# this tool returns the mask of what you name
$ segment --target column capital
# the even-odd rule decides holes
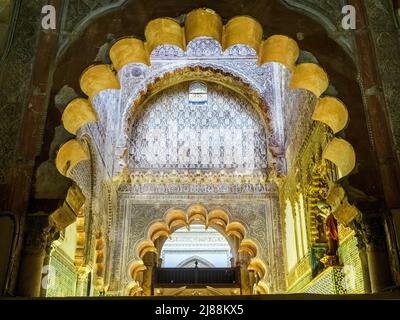
[[[238,254],[238,258],[237,265],[242,268],[247,268],[249,265],[251,261],[251,256],[247,253],[245,252],[241,252]]]
[[[91,271],[91,268],[87,266],[81,266],[76,269],[77,271],[78,280],[82,281],[86,280],[88,275]]]
[[[376,210],[362,210],[361,214],[352,222],[352,228],[355,232],[358,242],[358,248],[361,250],[386,250],[386,241],[384,227],[384,221],[381,208],[376,208]]]
[[[43,251],[49,254],[51,250],[51,245],[53,241],[59,237],[59,231],[51,223],[49,219],[49,215],[43,212],[36,213],[27,215],[26,222],[27,229],[26,230],[24,242],[24,248],[25,252],[30,253],[38,253]]]

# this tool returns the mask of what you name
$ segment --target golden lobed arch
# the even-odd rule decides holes
[[[91,102],[96,95],[105,90],[112,89],[120,89],[119,79],[116,73],[129,63],[141,63],[149,65],[151,52],[161,45],[174,45],[184,50],[189,42],[199,37],[209,37],[219,41],[224,50],[238,44],[250,46],[258,53],[258,61],[260,65],[272,62],[281,64],[290,70],[292,74],[290,85],[291,89],[303,89],[312,92],[316,97],[320,98],[313,115],[313,120],[324,123],[335,133],[344,129],[348,121],[348,112],[346,106],[339,100],[333,97],[320,97],[325,92],[329,85],[329,79],[322,67],[314,63],[306,63],[296,64],[300,50],[296,41],[284,35],[273,35],[263,40],[263,28],[253,17],[243,16],[234,17],[224,25],[220,16],[211,9],[203,8],[188,12],[183,27],[173,18],[158,18],[149,22],[144,31],[146,41],[131,37],[120,39],[111,47],[109,54],[113,65],[98,64],[88,67],[83,73],[80,80],[81,89],[87,95],[88,99],[79,98],[72,101],[65,110],[62,119],[65,128],[74,135],[83,126],[97,121],[97,114]],[[327,159],[331,161],[337,166],[342,176],[350,173],[354,167],[352,158],[347,156],[342,159],[337,159],[342,154],[346,155],[354,153],[350,144],[332,142],[337,153],[334,158],[327,149]],[[68,175],[68,171],[77,163],[76,156],[82,153],[70,147],[68,152],[64,149],[60,150],[56,163],[59,170],[63,175]],[[68,163],[68,168],[62,167]],[[346,162],[346,169],[342,164]]]
[[[201,204],[194,204],[186,210],[175,208],[168,210],[161,221],[155,221],[148,226],[147,231],[147,237],[136,244],[135,249],[136,260],[131,263],[129,270],[131,278],[134,283],[138,283],[142,272],[147,270],[143,260],[146,254],[151,253],[156,255],[160,254],[156,244],[158,239],[169,238],[173,232],[182,227],[190,228],[190,224],[203,224],[206,228],[212,227],[219,231],[229,240],[233,243],[238,243],[237,250],[239,254],[242,253],[247,254],[251,260],[248,269],[250,271],[254,271],[258,276],[260,288],[264,288],[265,284],[263,281],[267,272],[267,268],[264,262],[260,259],[259,255],[260,249],[254,240],[246,238],[247,234],[246,228],[240,221],[232,221],[229,215],[222,209],[217,208],[209,211]]]
[[[121,86],[117,73],[129,63],[151,64],[151,53],[161,45],[173,45],[185,50],[189,42],[199,37],[209,37],[219,42],[224,50],[236,45],[246,45],[254,49],[258,56],[258,63],[261,65],[272,62],[281,64],[291,72],[290,88],[308,90],[319,99],[311,119],[325,124],[336,134],[345,128],[349,119],[348,111],[344,103],[335,97],[323,96],[329,85],[329,77],[322,67],[314,63],[305,63],[297,64],[300,50],[296,41],[284,35],[273,35],[263,40],[263,27],[253,17],[243,16],[234,17],[224,25],[220,16],[211,9],[202,8],[188,12],[183,27],[173,18],[160,18],[150,21],[144,31],[145,41],[132,37],[123,38],[114,43],[109,53],[112,64],[99,64],[88,67],[83,73],[80,80],[81,89],[89,98],[79,98],[70,102],[63,113],[62,121],[66,130],[75,135],[84,126],[98,121],[98,116],[92,100],[101,92],[110,89],[119,90]],[[211,226],[224,229],[226,235],[238,238],[241,242],[239,250],[249,253],[255,253],[251,266],[261,277],[263,268],[261,262],[256,260],[257,250],[250,242],[245,241],[245,227],[236,221],[230,222],[229,217],[221,212],[208,212],[199,207],[194,207],[187,211],[176,211],[169,213],[163,222],[155,224],[148,232],[148,237],[139,247],[138,257],[142,257],[147,252],[154,252],[154,241],[162,236],[167,236],[177,229],[198,222]],[[356,157],[352,145],[343,139],[335,138],[328,143],[323,153],[323,158],[332,162],[337,168],[340,178],[350,174],[356,163]],[[69,178],[72,169],[80,162],[89,159],[79,140],[74,139],[61,146],[56,157],[56,166],[60,173]],[[131,269],[143,271],[143,264],[139,260]],[[261,281],[258,290],[264,292],[268,289]],[[61,208],[53,213],[54,218],[60,216]],[[64,223],[60,218],[60,226]]]

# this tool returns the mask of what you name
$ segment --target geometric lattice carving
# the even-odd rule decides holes
[[[214,169],[227,170],[232,169],[241,170],[267,169],[267,155],[266,134],[260,119],[249,107],[249,103],[239,96],[224,89],[217,85],[209,84],[208,93],[208,100],[200,105],[189,101],[188,85],[184,84],[167,90],[159,95],[147,104],[143,113],[135,123],[131,140],[130,161],[129,165],[131,169],[186,169],[205,170]]]

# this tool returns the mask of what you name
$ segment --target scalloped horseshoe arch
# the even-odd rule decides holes
[[[206,208],[199,204],[194,204],[185,211],[181,209],[171,209],[166,212],[163,220],[152,221],[146,230],[147,237],[139,241],[135,246],[135,253],[136,259],[130,263],[128,273],[131,279],[131,281],[126,289],[127,292],[131,290],[130,286],[134,283],[138,293],[143,291],[138,282],[147,269],[143,261],[146,254],[151,253],[157,255],[161,252],[162,245],[158,245],[156,240],[169,238],[176,230],[182,227],[190,228],[191,224],[204,224],[206,228],[211,227],[221,233],[227,240],[230,245],[235,258],[237,259],[240,254],[246,254],[251,260],[247,270],[254,271],[258,276],[257,290],[260,292],[267,292],[265,278],[267,271],[267,267],[258,254],[260,251],[260,246],[255,239],[246,238],[247,234],[247,227],[241,222],[232,220],[227,212],[222,209],[215,209],[208,212]]]
[[[265,105],[271,132],[269,144],[274,147],[275,154],[283,163],[278,169],[279,173],[285,174],[284,152],[287,139],[283,130],[285,113],[293,102],[305,103],[301,100],[296,100],[301,90],[303,97],[318,99],[313,119],[327,125],[335,133],[341,131],[347,123],[348,115],[346,107],[338,99],[325,97],[318,100],[328,87],[329,81],[327,74],[319,65],[312,63],[295,64],[300,52],[296,41],[283,35],[274,35],[262,41],[262,29],[256,20],[249,17],[235,17],[221,28],[220,17],[210,9],[198,9],[190,12],[183,28],[173,19],[160,18],[150,21],[145,31],[146,42],[133,38],[124,38],[116,42],[110,50],[110,55],[113,65],[94,65],[84,71],[80,80],[82,91],[89,96],[89,100],[77,99],[71,102],[66,109],[63,116],[64,127],[79,138],[85,127],[94,122],[101,122],[105,106],[116,105],[115,120],[119,125],[106,134],[112,135],[115,142],[116,165],[111,169],[114,176],[121,174],[126,164],[126,138],[129,134],[130,121],[132,108],[136,108],[150,96],[170,86],[192,79],[200,79],[201,75],[209,72],[208,77],[229,87],[243,94],[249,99]],[[62,149],[57,158],[58,168],[65,176],[66,170],[61,165],[75,165],[78,160],[75,152]],[[353,168],[342,170],[339,166],[339,171],[349,173]],[[276,89],[283,80],[284,84],[283,89]],[[74,144],[70,149],[77,149]],[[341,161],[335,161],[336,166]]]
[[[337,170],[339,178],[349,175],[355,167],[356,159],[354,150],[350,143],[334,136],[345,128],[349,120],[347,108],[338,98],[324,95],[329,85],[329,77],[320,65],[313,63],[297,63],[300,49],[296,41],[284,35],[275,35],[264,39],[262,26],[254,19],[246,16],[235,17],[224,25],[218,14],[209,9],[196,9],[188,14],[183,26],[172,18],[160,18],[150,21],[144,31],[145,41],[128,36],[115,42],[111,48],[109,54],[112,65],[100,64],[89,66],[82,74],[79,85],[87,97],[73,100],[65,109],[62,119],[65,128],[77,137],[62,146],[57,154],[56,165],[61,174],[79,182],[73,174],[75,168],[88,162],[88,156],[81,143],[85,136],[95,132],[98,139],[93,141],[104,159],[107,176],[102,177],[116,184],[126,181],[128,141],[130,137],[134,112],[145,104],[147,100],[163,90],[183,82],[201,80],[220,84],[244,97],[252,104],[262,109],[268,129],[268,148],[275,161],[274,172],[279,178],[287,174],[286,151],[292,128],[287,127],[287,116],[296,108],[311,106],[312,112],[308,119],[321,123],[333,134],[324,151],[323,158],[333,164]],[[256,291],[262,293],[269,292],[266,280],[267,268],[260,256],[260,249],[256,241],[246,238],[246,227],[222,210],[208,211],[200,205],[195,205],[185,210],[170,210],[161,221],[154,221],[146,231],[146,237],[135,247],[136,259],[131,264],[129,272],[132,282],[129,289],[139,293],[138,278],[145,269],[142,259],[148,252],[157,253],[155,242],[162,237],[167,237],[177,229],[199,222],[222,231],[227,238],[238,239],[237,253],[249,254],[252,258],[249,268],[257,274],[260,281]]]

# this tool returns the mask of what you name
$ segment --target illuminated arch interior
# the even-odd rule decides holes
[[[193,268],[196,266],[195,262],[198,262],[198,267],[230,267],[232,255],[230,246],[226,239],[217,231],[210,227],[206,229],[203,225],[192,225],[189,230],[185,228],[181,228],[173,233],[170,238],[165,241],[161,251],[162,267],[179,268]]]
[[[205,265],[218,266],[216,262],[196,252],[170,263],[165,255],[172,242],[167,238],[186,233],[183,228],[203,226],[219,231],[229,245],[233,266],[242,270],[244,290],[250,294],[262,294],[283,292],[295,283],[297,273],[307,271],[311,245],[327,241],[321,233],[319,205],[324,201],[335,183],[352,172],[357,162],[352,144],[337,136],[349,122],[346,106],[338,98],[325,95],[330,79],[319,63],[298,63],[300,49],[296,41],[284,35],[273,35],[264,39],[262,26],[252,17],[242,16],[233,18],[224,25],[218,14],[208,9],[199,9],[188,14],[182,26],[175,19],[161,18],[150,21],[144,31],[145,41],[131,37],[120,39],[113,44],[109,53],[111,64],[94,64],[83,71],[79,86],[88,98],[73,99],[65,110],[62,120],[66,129],[77,136],[59,148],[55,164],[61,174],[75,180],[89,200],[77,217],[79,229],[92,227],[84,217],[99,213],[94,238],[79,230],[79,263],[83,264],[82,252],[93,253],[94,261],[86,260],[97,279],[97,286],[116,295],[151,295],[152,271],[164,260],[170,266],[186,266],[199,256]],[[307,183],[299,181],[301,161],[307,161]],[[90,136],[93,153],[90,158],[81,141]],[[351,212],[351,221],[358,212],[347,207],[335,213]],[[311,160],[301,156],[308,152],[313,154]],[[104,185],[111,186],[105,192]],[[82,242],[89,247],[85,251]]]

